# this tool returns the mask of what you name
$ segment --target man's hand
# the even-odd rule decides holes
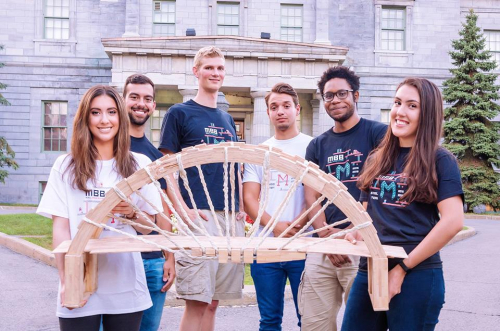
[[[327,256],[334,266],[338,268],[341,268],[343,264],[351,263],[352,262],[350,258],[346,255],[331,254],[327,254]]]
[[[340,231],[339,229],[332,228],[328,228],[323,230],[317,233],[320,238],[325,238],[330,236]],[[323,227],[327,226],[328,224],[325,222],[323,222]]]
[[[161,292],[165,292],[169,290],[173,284],[175,279],[176,274],[175,267],[175,261],[174,254],[170,253],[166,253],[166,261],[164,262],[163,269],[163,282],[166,282],[163,287],[162,286]]]
[[[204,215],[206,214],[199,210],[198,209],[198,214],[197,214],[195,209],[189,209],[188,208],[187,213],[192,222],[196,224],[197,223],[197,219],[200,218],[203,220],[208,222],[209,219],[207,215]]]
[[[274,237],[277,237],[283,233],[292,223],[293,222],[287,221],[280,221],[282,222],[278,222],[273,230],[273,233]],[[300,229],[301,225],[298,224],[292,228],[282,237],[287,238],[294,236]]]

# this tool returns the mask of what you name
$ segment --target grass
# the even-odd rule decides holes
[[[8,214],[6,215],[0,215],[0,231],[9,235],[16,235],[35,244],[50,250],[52,249],[52,220],[48,218],[35,214]],[[40,237],[22,237],[24,236],[42,236]]]
[[[39,205],[35,204],[30,204],[14,203],[0,203],[0,206],[11,206],[28,207],[36,207]]]

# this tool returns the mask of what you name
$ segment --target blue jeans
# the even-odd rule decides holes
[[[153,305],[150,309],[145,310],[142,318],[140,329],[142,331],[154,331],[158,330],[160,323],[164,304],[166,297],[166,292],[160,292],[165,283],[163,280],[163,267],[165,260],[164,258],[157,258],[155,259],[143,259],[147,282],[148,287]]]
[[[281,330],[282,321],[284,306],[284,294],[287,277],[289,279],[295,305],[299,328],[300,326],[300,315],[298,311],[297,300],[297,295],[301,277],[305,264],[305,260],[300,261],[268,263],[259,263],[254,262],[251,266],[251,275],[254,281],[256,292],[259,311],[261,316],[259,329],[260,331],[269,330]]]
[[[445,289],[442,268],[433,269],[413,270],[405,276],[401,289],[401,293],[393,297],[390,302],[388,311],[374,312],[372,306],[368,292],[368,274],[364,271],[359,271],[352,286],[348,299],[341,331],[368,330],[376,331],[389,329],[393,331],[434,330],[437,323],[440,311],[444,303]]]

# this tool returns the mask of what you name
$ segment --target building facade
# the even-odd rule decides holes
[[[5,136],[15,152],[20,168],[10,172],[5,184],[0,186],[0,202],[38,203],[53,162],[60,155],[69,151],[73,118],[83,93],[94,84],[109,84],[121,90],[127,76],[137,72],[147,74],[157,85],[157,110],[151,119],[148,134],[153,142],[158,142],[161,122],[170,105],[187,100],[196,94],[196,80],[191,70],[196,51],[203,46],[216,45],[226,54],[226,77],[219,105],[234,117],[240,139],[257,145],[273,134],[266,113],[264,96],[276,82],[286,81],[297,89],[302,109],[298,124],[304,133],[318,135],[331,127],[333,122],[326,114],[316,84],[322,72],[329,67],[343,64],[352,67],[361,77],[361,97],[357,108],[363,117],[387,122],[396,85],[405,77],[413,75],[429,78],[439,85],[449,76],[451,40],[458,38],[458,31],[470,7],[479,15],[478,25],[484,30],[488,47],[500,63],[500,0],[281,0],[61,0],[0,0],[0,42],[5,48],[0,53],[0,59],[5,65],[0,71],[0,82],[9,85],[2,93],[10,102],[11,106],[0,106],[0,135]]]

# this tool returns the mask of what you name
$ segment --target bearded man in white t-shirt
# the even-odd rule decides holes
[[[254,281],[259,309],[261,317],[260,324],[260,330],[281,330],[284,304],[284,292],[287,279],[289,279],[297,314],[298,324],[300,328],[300,315],[298,311],[297,296],[301,275],[304,269],[305,260],[288,262],[266,263],[252,263],[251,268],[251,274]],[[300,107],[297,92],[287,83],[277,83],[265,98],[269,119],[275,130],[275,135],[263,143],[280,149],[289,154],[304,157],[308,144],[313,138],[300,132],[295,121],[300,112]],[[254,220],[257,218],[263,173],[263,167],[245,163],[243,179],[243,196],[246,213]],[[269,173],[269,195],[267,207],[261,219],[259,232],[268,223],[287,193],[295,179],[272,168]],[[295,192],[272,232],[269,236],[280,236],[305,210],[304,187],[300,185]],[[299,224],[286,233],[285,237],[294,236],[305,224],[308,218],[304,218]]]

